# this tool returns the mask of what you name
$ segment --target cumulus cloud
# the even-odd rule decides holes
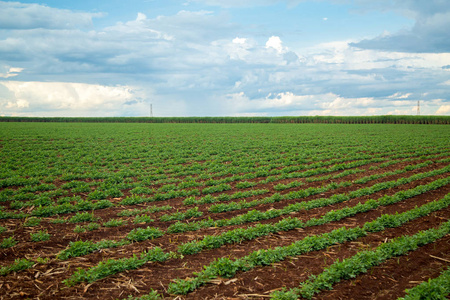
[[[266,48],[270,48],[275,49],[278,53],[282,53],[283,51],[283,47],[281,39],[277,36],[271,36],[266,43]]]
[[[85,27],[90,27],[92,24],[92,18],[104,16],[100,13],[75,12],[68,10],[52,8],[44,5],[36,4],[28,4],[17,2],[10,2],[0,1],[0,29],[32,29],[36,28],[59,29],[75,28],[80,26]]]
[[[138,96],[131,87],[125,86],[107,86],[79,83],[49,82],[28,82],[6,81],[0,83],[14,96],[6,99],[0,95],[0,114],[4,114],[14,110],[15,113],[26,112],[32,112],[35,114],[48,114],[52,112],[56,115],[74,116],[78,116],[86,114],[91,116],[114,115],[120,115],[122,110],[126,105],[130,105],[130,101],[135,100],[134,105],[138,104]]]

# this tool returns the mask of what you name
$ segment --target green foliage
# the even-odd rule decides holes
[[[378,116],[293,116],[271,117],[69,117],[13,117],[9,116],[0,118],[0,121],[7,122],[43,122],[84,123],[306,123],[347,124],[450,124],[450,118],[447,116],[428,116],[400,115],[382,115]]]
[[[73,223],[88,222],[92,222],[97,220],[100,218],[95,217],[93,213],[83,212],[85,213],[78,213],[73,216],[69,219],[69,223]]]
[[[90,200],[98,200],[105,199],[109,196],[108,192],[99,190],[95,190],[88,194],[87,199]]]
[[[405,235],[380,245],[374,250],[362,251],[351,257],[340,261],[338,260],[317,276],[312,276],[306,281],[302,283],[300,289],[295,291],[291,290],[290,293],[295,292],[305,298],[310,299],[321,290],[330,289],[334,283],[338,282],[342,279],[354,278],[358,274],[367,272],[372,267],[380,264],[392,257],[406,254],[410,251],[414,250],[421,246],[428,244],[450,233],[450,220],[436,229],[433,228],[410,236]]]
[[[86,232],[86,228],[84,226],[76,225],[73,231],[76,233],[81,233]]]
[[[123,216],[135,216],[140,214],[149,213],[153,213],[161,211],[170,210],[172,209],[172,206],[167,205],[165,206],[150,206],[142,209],[124,210],[123,210],[116,214],[120,217]]]
[[[446,269],[448,270],[443,271],[439,277],[432,279],[431,278],[427,281],[422,283],[415,287],[411,289],[406,289],[406,295],[404,298],[400,298],[397,300],[416,300],[420,299],[441,300],[446,300],[450,292],[450,269]]]
[[[139,257],[135,255],[130,258],[125,258],[116,260],[110,259],[101,262],[96,266],[86,270],[80,268],[68,279],[63,282],[67,285],[72,286],[81,282],[92,282],[126,270],[136,269],[140,267],[144,264],[151,261],[163,262],[169,258],[169,253],[165,253],[161,248],[157,247],[154,248],[142,253]]]
[[[35,263],[34,262],[27,259],[16,259],[13,264],[6,266],[1,267],[0,270],[0,274],[1,276],[5,276],[13,272],[17,272],[23,270],[31,268]]]
[[[142,241],[149,239],[153,239],[161,236],[165,233],[158,228],[150,227],[146,227],[148,228],[138,228],[134,229],[128,233],[127,238],[128,240],[137,242]]]
[[[158,300],[163,299],[163,296],[162,296],[156,291],[152,289],[151,288],[151,292],[149,294],[142,296],[138,297],[134,297],[130,295],[128,298],[125,299],[129,300]]]
[[[203,214],[199,209],[198,207],[194,207],[194,208],[188,210],[184,212],[177,212],[170,214],[166,214],[160,217],[160,220],[164,222],[169,221],[177,220],[181,220],[193,218],[202,216]]]
[[[46,241],[50,239],[50,234],[46,231],[42,231],[42,230],[35,233],[30,233],[31,241],[36,242],[42,241]]]
[[[110,220],[102,224],[103,226],[108,227],[116,227],[124,225],[125,225],[128,223],[124,220],[114,219],[110,219]]]
[[[124,240],[122,241],[106,240],[102,240],[102,241],[95,243],[91,241],[82,241],[70,242],[68,248],[58,253],[57,258],[61,260],[66,260],[72,257],[77,257],[86,255],[100,249],[111,248],[117,247],[129,244],[129,241]]]
[[[92,222],[86,225],[76,225],[75,229],[74,227],[74,232],[77,233],[83,233],[83,232],[96,230],[100,228],[100,224]]]
[[[152,189],[151,188],[138,186],[131,190],[130,191],[131,194],[141,194],[150,195],[154,193],[154,190]]]
[[[140,196],[134,195],[127,197],[120,202],[121,205],[131,205],[138,204],[146,202],[147,199]]]
[[[38,226],[40,224],[41,220],[40,218],[32,217],[28,218],[27,218],[23,224],[24,227],[31,227]]]
[[[57,218],[50,221],[50,222],[54,224],[63,224],[67,222],[67,220],[63,218]]]
[[[72,257],[76,257],[85,255],[91,253],[96,250],[98,249],[94,243],[90,241],[78,241],[74,242],[70,242],[68,248],[60,252],[57,256],[57,258],[61,260],[65,260]]]
[[[151,217],[146,214],[142,215],[140,215],[136,216],[133,222],[136,224],[143,223],[149,223],[154,221],[155,220],[151,218]]]
[[[230,185],[228,184],[218,184],[220,185],[216,185],[209,187],[205,188],[202,190],[202,194],[210,194],[224,191],[232,189]]]
[[[235,186],[235,187],[240,189],[249,188],[254,186],[258,184],[256,182],[240,181],[242,182],[238,182]]]
[[[12,236],[8,238],[4,238],[0,244],[0,248],[10,248],[14,246],[18,243],[13,236]]]

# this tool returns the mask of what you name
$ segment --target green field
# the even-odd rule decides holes
[[[409,260],[402,268],[411,265],[423,270],[396,287],[381,282],[390,294],[405,297],[405,288],[411,288],[428,278],[437,278],[450,264],[449,232],[450,178],[450,125],[380,124],[234,124],[58,123],[0,122],[0,240],[2,295],[6,299],[20,294],[33,298],[69,298],[73,296],[90,299],[102,294],[106,300],[147,295],[148,299],[185,297],[189,299],[201,299],[208,295],[233,298],[233,292],[241,298],[270,296],[280,299],[308,297],[329,288],[342,279],[365,280],[362,274],[376,265],[386,266],[394,256],[423,255],[438,265],[429,270]],[[306,253],[322,263],[300,274],[286,264],[301,264],[299,257]],[[363,249],[368,257],[386,257],[360,269],[355,267]],[[247,282],[246,276],[260,278],[262,287]],[[417,247],[396,245],[402,236]],[[364,245],[355,248],[347,241],[355,241]],[[304,243],[321,244],[305,250]],[[392,255],[385,254],[387,247],[396,248]],[[342,243],[342,251],[330,246]],[[344,293],[345,287],[338,286],[335,291]],[[427,244],[434,244],[434,250],[427,251]],[[388,227],[397,228],[391,234],[386,231]],[[436,263],[430,255],[443,258]],[[338,262],[348,257],[343,268]],[[447,282],[445,276],[435,282]],[[320,255],[330,256],[325,261]],[[417,236],[420,230],[425,237]]]

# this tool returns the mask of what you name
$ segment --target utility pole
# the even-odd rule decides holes
[[[417,104],[417,115],[420,115],[420,99]]]
[[[152,104],[150,104],[150,117],[153,117]]]

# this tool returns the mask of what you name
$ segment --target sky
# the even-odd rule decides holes
[[[324,115],[344,116],[363,115],[417,115],[420,102],[420,115],[450,115],[450,4],[448,0],[183,0],[48,0],[38,1],[0,1],[0,116],[85,117],[150,116],[150,106],[154,117],[215,116],[307,116]]]

